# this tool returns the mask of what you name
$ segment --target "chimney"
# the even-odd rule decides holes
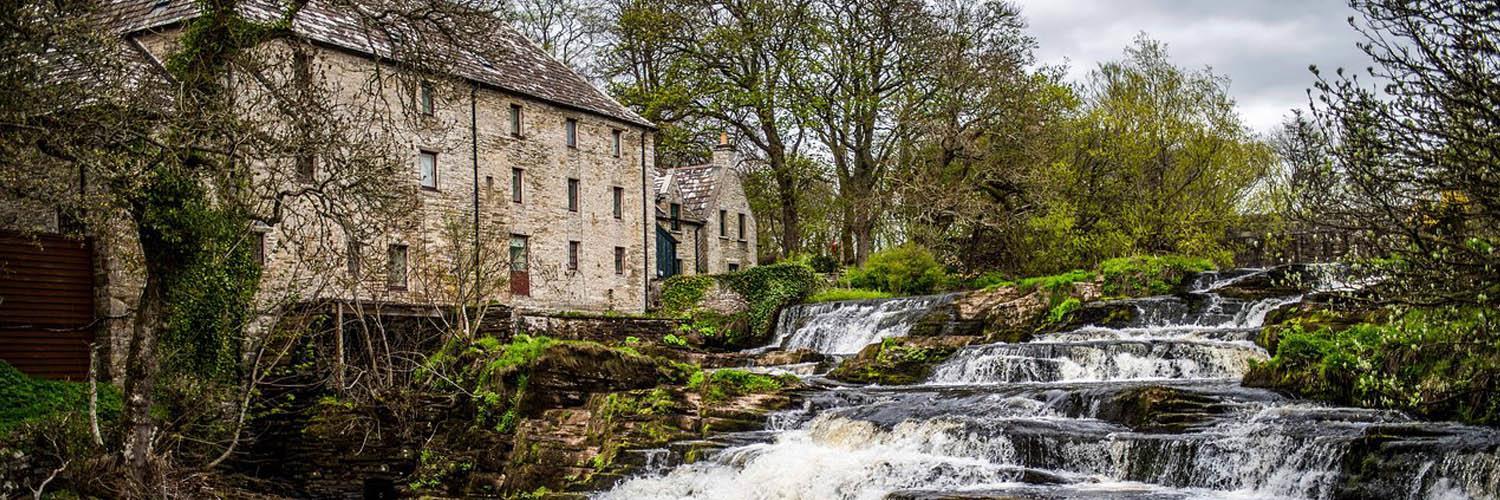
[[[733,167],[737,155],[734,147],[730,144],[727,132],[721,132],[719,144],[714,147],[712,153],[712,163],[714,166],[727,167]]]

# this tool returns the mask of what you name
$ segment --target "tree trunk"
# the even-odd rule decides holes
[[[770,158],[777,188],[782,222],[782,257],[788,257],[800,251],[802,245],[801,238],[800,217],[798,204],[799,200],[796,183],[797,179],[789,164],[784,151],[777,141],[774,145]]]
[[[156,335],[161,325],[163,307],[160,282],[157,274],[147,269],[145,285],[136,312],[126,362],[123,418],[124,420],[123,457],[129,476],[138,484],[143,484],[148,470],[151,451],[151,440],[156,428],[150,414],[153,398],[154,387],[159,366],[156,357]]]

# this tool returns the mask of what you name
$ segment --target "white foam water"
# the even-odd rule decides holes
[[[1410,499],[1494,499],[1500,486],[1500,433],[1491,429],[1411,421],[1397,412],[1341,408],[1292,400],[1271,392],[1237,386],[1251,362],[1268,354],[1252,342],[1269,312],[1302,300],[1297,296],[1250,301],[1218,296],[1213,291],[1261,271],[1230,271],[1196,277],[1190,294],[1133,300],[1137,319],[1125,327],[1087,326],[1024,343],[970,346],[937,366],[926,384],[911,387],[830,389],[796,409],[770,415],[770,440],[728,448],[698,462],[665,470],[650,470],[595,496],[602,499],[883,499],[891,495],[921,497],[1116,498],[1325,499],[1355,495]],[[907,334],[913,322],[947,297],[920,298],[798,306],[783,313],[777,345],[847,355],[884,338]],[[1413,441],[1378,452],[1381,462],[1360,467],[1382,467],[1351,476],[1349,455],[1370,435],[1400,435],[1400,429],[1412,430]],[[1136,395],[1157,388],[1182,397],[1183,404],[1170,410],[1148,409],[1149,416],[1168,419],[1165,428],[1128,424]]]
[[[782,311],[777,326],[778,336],[771,346],[778,346],[786,350],[809,349],[823,354],[853,355],[866,346],[888,338],[906,335],[917,319],[935,306],[951,300],[951,295],[937,295],[861,301],[833,302],[792,306]]]

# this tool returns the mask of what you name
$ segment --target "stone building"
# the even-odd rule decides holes
[[[364,303],[416,310],[453,306],[456,301],[497,303],[518,310],[644,311],[655,255],[650,176],[654,171],[653,124],[626,108],[511,29],[500,25],[488,38],[482,54],[454,44],[437,48],[456,60],[450,71],[409,86],[398,80],[391,37],[371,30],[357,18],[313,1],[301,9],[291,24],[296,39],[263,47],[276,59],[297,66],[287,74],[317,74],[328,84],[330,99],[343,99],[410,170],[406,180],[384,188],[415,198],[412,210],[372,231],[357,235],[317,216],[312,208],[292,206],[284,223],[257,228],[254,245],[263,265],[263,303],[294,297],[303,304]],[[31,283],[58,278],[36,275],[38,269],[68,266],[69,279],[92,289],[67,300],[68,313],[92,330],[57,348],[69,366],[35,373],[77,379],[87,343],[99,337],[122,338],[139,288],[139,251],[130,227],[93,228],[85,237],[69,237],[51,208],[0,201],[0,213],[12,231],[0,234],[0,291],[0,324],[12,332],[56,311],[16,294]],[[157,71],[181,40],[187,23],[200,12],[192,0],[120,2],[119,23],[123,37]],[[321,171],[318,158],[296,158],[298,178],[281,181],[257,171],[257,181],[316,184],[336,174]],[[245,2],[246,16],[257,20],[275,14],[276,3]],[[38,262],[66,247],[81,249],[56,266],[42,261],[31,270],[15,263]],[[50,342],[41,332],[24,339],[0,332],[0,346]],[[0,348],[0,360],[23,356]]]
[[[738,271],[755,265],[757,252],[755,219],[744,191],[740,175],[735,171],[738,161],[736,152],[725,137],[721,137],[720,144],[714,147],[711,162],[707,164],[657,170],[655,181],[657,218],[655,276],[662,279],[678,274],[714,274]]]

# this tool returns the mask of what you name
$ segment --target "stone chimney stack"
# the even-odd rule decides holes
[[[714,147],[712,151],[712,164],[716,166],[725,167],[732,167],[736,160],[737,155],[734,146],[730,144],[727,132],[721,132],[719,144]]]

